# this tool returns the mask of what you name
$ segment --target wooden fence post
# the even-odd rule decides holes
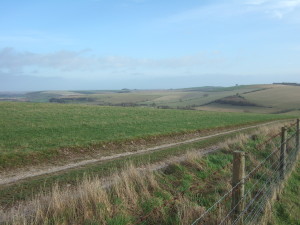
[[[284,179],[285,175],[286,165],[286,155],[287,139],[287,129],[286,127],[282,127],[281,140],[280,157],[280,169],[279,167],[280,173],[280,178],[283,179]]]
[[[232,185],[234,188],[232,192],[232,207],[231,205],[232,211],[232,221],[235,221],[240,215],[243,212],[244,208],[244,188],[245,168],[245,153],[240,151],[234,151],[233,154],[233,170],[232,181]],[[243,216],[241,216],[237,224],[243,224]]]

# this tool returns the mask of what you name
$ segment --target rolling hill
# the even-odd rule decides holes
[[[32,92],[20,94],[16,94],[0,93],[0,101],[17,101],[40,102],[47,102],[67,104],[86,104],[91,105],[114,106],[137,107],[135,106],[145,107],[164,108],[183,109],[212,111],[233,112],[268,113],[280,113],[299,114],[300,104],[300,86],[282,83],[284,84],[254,85],[245,85],[229,87],[200,87],[179,89],[157,90],[131,90],[127,89],[117,90],[64,91],[46,91]]]

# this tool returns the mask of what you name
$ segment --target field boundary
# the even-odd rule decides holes
[[[233,224],[241,225],[248,224],[265,224],[264,220],[266,220],[266,212],[272,208],[272,203],[278,196],[283,187],[284,183],[292,172],[295,165],[299,159],[300,147],[299,138],[300,140],[299,119],[294,123],[287,127],[282,127],[281,132],[275,134],[259,146],[260,147],[264,146],[281,136],[278,146],[274,149],[249,172],[245,173],[246,167],[245,152],[239,151],[233,151],[232,188],[229,190],[210,207],[195,220],[191,225],[201,224],[206,224],[211,222],[213,217],[214,224]],[[296,124],[296,131],[287,132]]]
[[[92,164],[108,161],[124,157],[134,155],[138,155],[156,151],[166,149],[168,148],[200,141],[219,136],[229,134],[236,132],[268,125],[280,122],[286,121],[288,120],[278,120],[245,127],[221,132],[214,134],[209,135],[190,139],[183,141],[161,145],[144,149],[138,151],[121,153],[109,156],[103,156],[99,158],[84,160],[78,162],[72,163],[62,166],[57,166],[50,168],[44,169],[37,171],[27,171],[23,173],[18,172],[18,175],[5,177],[0,179],[0,185],[8,185],[16,182],[35,177],[52,174],[59,172],[65,171],[86,166]]]
[[[209,224],[228,225],[267,224],[269,214],[272,210],[272,204],[280,195],[286,181],[292,172],[297,162],[300,158],[300,123],[298,118],[297,122],[281,128],[281,132],[272,135],[265,141],[251,148],[261,151],[265,156],[250,168],[245,158],[253,158],[252,154],[241,151],[233,151],[233,162],[225,165],[221,170],[223,170],[232,164],[232,179],[231,188],[224,193],[213,203],[203,211],[189,224],[194,225],[204,225]],[[192,197],[186,190],[175,193],[171,199],[165,201],[159,206],[153,209],[148,213],[138,218],[133,225],[141,224],[146,221],[149,216],[155,212],[163,208],[170,208],[185,195]],[[264,152],[269,144],[271,152]],[[246,174],[246,168],[250,170]],[[200,196],[196,195],[195,200]]]

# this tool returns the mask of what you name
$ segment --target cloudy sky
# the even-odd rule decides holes
[[[228,86],[238,84],[269,83],[276,82],[300,82],[300,0],[147,0],[14,0],[0,1],[0,91],[21,91],[58,89],[109,89],[132,88],[144,89],[155,88],[172,88],[198,86]]]

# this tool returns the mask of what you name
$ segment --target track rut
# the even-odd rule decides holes
[[[79,162],[70,163],[62,166],[54,166],[38,170],[31,171],[17,172],[19,173],[14,175],[8,176],[4,176],[0,177],[0,185],[6,185],[14,183],[30,178],[47,175],[72,169],[85,166],[91,164],[102,162],[119,158],[134,155],[142,154],[154,151],[156,151],[176,146],[204,140],[218,136],[229,134],[240,131],[256,128],[262,126],[269,125],[280,121],[273,121],[271,122],[263,123],[256,125],[243,127],[243,128],[234,129],[217,133],[210,135],[194,138],[183,141],[166,144],[161,145],[132,152],[128,152],[116,154],[109,156],[105,156],[97,158],[79,161]],[[213,151],[217,150],[213,146]]]

